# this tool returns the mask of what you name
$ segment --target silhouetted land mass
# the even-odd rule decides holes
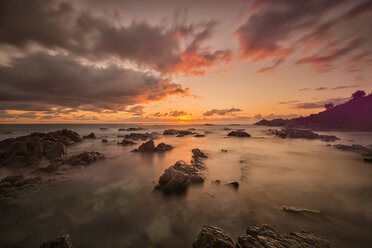
[[[267,126],[282,126],[302,128],[308,128],[316,130],[329,130],[352,131],[372,131],[372,94],[365,96],[365,91],[357,91],[352,95],[352,99],[347,102],[330,108],[317,114],[312,114],[306,117],[302,117],[290,119],[278,119],[268,120],[264,119],[254,124],[256,125]]]

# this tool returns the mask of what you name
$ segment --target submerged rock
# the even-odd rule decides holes
[[[294,248],[330,248],[335,247],[333,244],[326,240],[311,233],[304,231],[297,233],[290,233],[290,235],[283,235],[278,233],[268,225],[263,225],[261,226],[252,226],[247,229],[247,235],[239,236],[236,248],[285,248],[289,247]]]
[[[50,240],[40,245],[40,248],[73,248],[73,246],[69,235],[67,234],[60,236],[52,240]]]
[[[372,156],[372,149],[361,145],[354,144],[350,146],[349,145],[337,144],[333,146],[335,147],[335,148],[340,150],[354,152],[359,153],[365,156]]]
[[[100,130],[104,131],[108,130],[108,128],[102,127],[98,129],[100,129]]]
[[[83,135],[83,139],[96,139],[96,136],[93,132],[88,135],[84,136]]]
[[[198,234],[195,241],[193,245],[193,248],[235,248],[235,246],[231,238],[221,229],[217,227],[213,226],[207,226],[205,224]]]
[[[283,129],[279,130],[281,131],[275,130],[267,130],[271,133],[281,138],[300,138],[313,140],[314,139],[319,139],[326,142],[330,142],[334,141],[339,140],[339,138],[335,136],[329,135],[320,135],[309,130],[305,130],[290,128],[287,128]]]
[[[230,132],[229,132],[227,136],[240,137],[251,137],[251,135],[244,131],[232,131]]]
[[[149,140],[138,147],[138,148],[133,150],[132,152],[163,152],[172,150],[173,148],[172,146],[164,143],[159,143],[156,147],[153,140]]]
[[[290,206],[282,206],[281,209],[284,212],[295,215],[300,215],[306,217],[321,217],[321,215],[320,211],[316,210],[306,209]]]
[[[124,135],[125,139],[138,140],[157,139],[155,138],[159,137],[157,135],[157,133],[151,133],[145,132],[147,133],[131,133],[128,135]]]
[[[70,157],[63,163],[74,166],[81,165],[88,165],[96,161],[100,160],[105,159],[105,156],[102,154],[101,153],[92,151],[93,152],[83,152],[79,154]]]
[[[54,159],[59,158],[63,159],[66,154],[66,149],[65,147],[81,141],[81,137],[75,132],[65,129],[53,132],[45,133],[33,133],[29,135],[20,137],[7,139],[0,142],[0,166],[12,167],[27,166],[37,164],[44,156],[48,159]]]
[[[195,134],[194,137],[205,137],[205,135],[201,134]]]
[[[132,145],[136,144],[134,141],[127,139],[124,138],[121,142],[118,142],[118,144],[122,145],[126,145],[124,146],[128,145]]]
[[[102,143],[108,143],[108,140],[106,139],[102,139]]]
[[[163,132],[163,135],[176,135],[178,137],[182,137],[187,135],[191,135],[194,134],[192,131],[188,130],[180,130],[172,129],[168,129]]]

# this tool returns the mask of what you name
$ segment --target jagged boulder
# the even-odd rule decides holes
[[[74,166],[81,165],[88,165],[96,161],[100,160],[105,159],[105,156],[102,154],[101,153],[92,151],[93,152],[83,152],[79,154],[70,157],[63,163]]]
[[[173,148],[172,146],[164,143],[159,143],[156,147],[153,140],[149,140],[138,147],[138,148],[133,150],[132,152],[163,152],[172,150]]]
[[[73,246],[69,235],[67,234],[60,236],[52,240],[50,240],[46,242],[41,245],[40,244],[40,248],[73,248]]]
[[[229,132],[227,136],[238,137],[251,137],[251,135],[244,131],[232,131],[230,132]]]
[[[217,227],[204,225],[203,227],[198,234],[195,241],[193,245],[193,248],[235,248],[235,246],[231,238],[221,229]]]

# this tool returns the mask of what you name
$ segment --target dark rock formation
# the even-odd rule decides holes
[[[239,183],[236,181],[229,181],[231,182],[226,182],[226,183],[222,185],[224,186],[231,187],[237,190],[239,187]]]
[[[157,133],[151,133],[145,132],[147,133],[131,133],[128,135],[124,135],[125,139],[138,140],[157,139],[155,138],[159,137],[157,135]]]
[[[117,135],[117,138],[124,138],[124,135]]]
[[[221,152],[225,152],[226,154],[227,150],[225,149],[221,149]]]
[[[227,136],[240,137],[251,137],[251,135],[246,132],[242,131],[233,131],[229,132]]]
[[[331,130],[354,131],[372,131],[372,94],[364,97],[356,97],[345,103],[326,110],[317,114],[313,114],[306,117],[295,118],[288,120],[278,119],[270,120],[261,120],[254,125],[275,126],[282,126],[302,128],[309,128],[315,130]]]
[[[260,226],[255,226],[249,227],[247,231],[247,235],[241,236],[238,239],[237,248],[285,248],[289,247],[294,248],[330,248],[335,247],[333,244],[327,241],[320,237],[316,236],[311,233],[304,231],[297,233],[290,233],[290,235],[283,235],[278,233],[273,229],[270,226],[264,225]]]
[[[132,152],[163,152],[172,150],[173,148],[172,146],[164,143],[159,143],[156,147],[153,140],[149,140],[141,145],[136,149],[132,150]]]
[[[163,193],[168,194],[181,194],[185,193],[188,188],[191,184],[202,184],[204,181],[204,177],[201,173],[199,169],[194,166],[189,165],[182,161],[178,161],[172,166],[165,170],[165,172],[160,177],[158,183],[155,187],[156,190],[162,190]]]
[[[102,143],[108,143],[108,140],[106,139],[102,139]]]
[[[333,146],[335,147],[335,148],[340,150],[354,152],[361,154],[365,156],[372,156],[372,149],[361,145],[354,144],[350,146],[349,145],[337,144]]]
[[[372,158],[364,158],[363,161],[367,163],[372,163]]]
[[[31,174],[36,175],[41,175],[39,176],[46,175],[51,175],[56,173],[59,169],[59,164],[55,163],[49,165],[48,166],[39,168],[33,171]]]
[[[208,158],[208,156],[199,149],[197,148],[193,149],[192,150],[192,154],[191,165],[197,167],[199,169],[205,169],[205,165],[203,161],[204,158]]]
[[[125,131],[127,130],[123,128],[119,128],[118,131]]]
[[[309,130],[303,130],[290,128],[287,128],[283,129],[279,130],[281,131],[275,130],[267,130],[271,133],[281,138],[300,138],[313,140],[314,139],[319,139],[326,142],[330,142],[334,141],[339,140],[339,138],[335,136],[327,135],[320,135]]]
[[[168,129],[163,132],[163,135],[176,135],[178,137],[182,137],[187,135],[191,135],[194,134],[192,131],[188,130],[180,130],[172,129]]]
[[[315,218],[314,217],[318,218],[322,216],[320,212],[321,211],[316,210],[306,209],[290,206],[282,206],[281,209],[284,212],[295,215],[300,216]]]
[[[221,229],[217,227],[213,226],[207,226],[205,225],[199,232],[193,245],[193,248],[235,248],[235,246],[231,238]]]
[[[83,136],[83,139],[96,139],[96,136],[93,132],[88,135]]]
[[[29,135],[20,137],[7,139],[0,142],[0,166],[12,167],[25,166],[36,164],[45,156],[49,159],[54,159],[59,158],[63,159],[66,154],[66,150],[64,146],[68,146],[81,141],[81,137],[75,132],[66,129],[53,132],[45,133],[33,133]]]
[[[12,196],[25,189],[33,187],[41,182],[42,178],[39,176],[32,177],[28,178],[26,178],[22,175],[19,175],[15,176],[10,176],[3,178],[0,182],[0,198],[11,196]]]
[[[104,131],[108,130],[108,128],[102,127],[98,129],[100,129],[100,130]]]
[[[205,137],[205,135],[201,134],[195,134],[194,137]]]
[[[88,165],[96,161],[100,160],[105,159],[105,156],[102,154],[101,153],[92,151],[93,152],[83,152],[79,154],[70,157],[63,163],[74,166],[81,165]]]
[[[227,127],[226,127],[225,126],[224,131],[230,131],[232,129]]]
[[[126,129],[122,128],[118,129],[118,131],[135,131],[144,130],[144,128],[140,127],[135,128],[137,127],[131,127]]]
[[[52,240],[46,242],[41,245],[40,244],[40,248],[73,248],[73,246],[69,235],[67,234],[60,236]]]
[[[120,142],[117,143],[121,145],[126,145],[124,146],[128,145],[132,145],[137,144],[131,140],[125,139],[125,138]]]

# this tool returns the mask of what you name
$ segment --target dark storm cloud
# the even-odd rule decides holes
[[[207,111],[204,113],[203,112],[203,116],[207,116],[220,115],[227,115],[232,114],[236,112],[240,112],[241,110],[242,109],[235,108],[231,108],[229,109],[214,109]]]
[[[184,95],[188,94],[188,89],[183,89],[180,85],[174,84],[162,78],[130,69],[124,69],[114,66],[110,66],[106,68],[99,68],[81,64],[71,59],[67,56],[59,55],[55,56],[39,53],[28,57],[15,59],[10,66],[0,66],[1,89],[0,98],[0,105],[1,109],[30,110],[46,111],[47,114],[64,112],[62,113],[67,113],[76,110],[83,110],[101,112],[105,110],[118,111],[124,111],[128,105],[133,105],[162,99],[169,95],[175,94]],[[136,110],[138,114],[138,109],[132,109],[132,111]]]
[[[167,27],[162,25],[151,25],[146,22],[133,22],[127,26],[117,25],[109,18],[98,17],[87,11],[81,11],[75,8],[73,3],[59,2],[51,0],[10,0],[1,2],[0,43],[26,48],[32,41],[46,48],[59,48],[90,60],[100,60],[115,57],[125,61],[130,61],[142,66],[157,70],[164,73],[200,74],[222,62],[228,62],[231,58],[231,52],[227,50],[219,50],[213,51],[203,46],[204,42],[211,37],[216,22],[212,21],[194,24],[177,23]]]
[[[309,64],[319,72],[326,72],[334,69],[333,64],[342,59],[350,54],[364,52],[368,50],[368,45],[371,41],[371,36],[369,30],[372,23],[371,13],[372,7],[372,1],[328,0],[314,0],[304,1],[282,0],[256,0],[253,5],[253,15],[242,25],[235,32],[239,40],[241,56],[256,61],[270,59],[275,62],[271,67],[262,68],[259,72],[272,71],[290,55],[296,52],[303,52],[295,64]],[[353,25],[359,27],[351,30],[344,27]],[[357,22],[363,22],[362,26]]]

